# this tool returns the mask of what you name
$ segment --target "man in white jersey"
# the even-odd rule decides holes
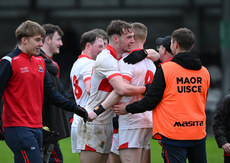
[[[121,163],[120,157],[119,154],[118,148],[115,147],[119,143],[115,143],[118,142],[118,133],[117,135],[118,130],[116,130],[118,125],[118,120],[116,120],[116,117],[113,117],[113,136],[112,140],[111,151],[109,155],[109,157],[107,161],[107,163]],[[104,44],[105,48],[108,43],[109,39],[107,34],[104,30],[100,29],[96,29],[98,28],[94,29],[93,30],[93,31],[98,33],[98,34],[103,36]]]
[[[109,38],[105,30],[97,28],[93,29],[92,31],[97,33],[98,35],[102,36],[104,43],[104,48],[105,50],[107,43],[108,45],[109,39]]]
[[[92,68],[95,61],[96,57],[105,47],[104,42],[107,39],[96,31],[100,30],[98,29],[96,30],[92,30],[84,33],[81,37],[80,44],[80,48],[82,49],[82,53],[81,54],[75,62],[71,70],[70,76],[74,95],[76,101],[81,107],[85,107],[87,101],[89,97],[91,84],[91,78]],[[77,126],[80,119],[77,115],[74,114],[74,118],[73,122],[71,126],[71,136],[72,152],[75,153],[80,153],[80,152],[77,148]],[[105,31],[105,35],[107,35],[106,33]]]
[[[147,150],[149,153],[150,146],[149,142],[151,138],[152,132],[152,111],[148,111],[143,113],[138,114],[134,114],[120,115],[119,118],[119,151],[122,162],[125,163],[131,162],[134,163],[140,163],[144,160],[144,156],[150,157],[150,155],[144,155]],[[153,79],[154,74],[156,70],[156,68],[152,60],[146,58],[143,60],[135,64],[135,65],[124,63],[123,59],[119,61],[119,69],[124,79],[131,84],[137,86],[145,85],[151,83]],[[143,49],[147,36],[147,28],[144,24],[140,23],[131,23],[134,33],[135,44],[132,46],[137,49]],[[120,102],[131,103],[142,98],[140,95],[139,96],[123,97]]]
[[[132,114],[124,115],[119,116],[119,151],[121,159],[123,163],[129,162],[140,163],[145,160],[146,161],[143,157],[147,149],[149,151],[150,144],[149,143],[152,133],[152,116],[151,112],[145,112],[145,113],[133,115]],[[119,69],[124,79],[126,79],[126,82],[137,86],[144,85],[148,84],[152,82],[153,78],[156,68],[153,62],[147,58],[133,65],[125,63],[123,59],[119,61]],[[147,37],[147,28],[144,24],[138,23],[133,23],[132,26],[134,33],[135,42],[133,45],[136,49],[132,50],[135,51],[142,49]],[[110,103],[111,105],[111,101],[115,101],[115,104],[119,100],[118,96],[114,90],[109,96],[102,104],[102,105],[106,110]],[[140,95],[130,97],[123,97],[120,102],[131,103],[142,98]],[[149,153],[144,156],[150,158],[150,157]],[[155,58],[155,61],[160,58],[158,53],[158,57]],[[89,113],[89,118],[91,118],[92,112]],[[127,53],[122,56],[125,57],[129,54]],[[147,162],[151,160],[147,159]]]
[[[105,111],[100,109],[93,109],[97,106],[106,98],[113,89],[120,95],[135,95],[144,93],[146,89],[145,86],[136,87],[128,84],[124,82],[118,68],[118,62],[121,58],[123,54],[131,50],[131,47],[134,42],[133,33],[131,29],[131,25],[125,21],[117,20],[113,20],[109,25],[107,29],[107,33],[109,37],[109,43],[106,48],[98,55],[95,63],[93,67],[93,70],[91,78],[91,85],[90,96],[86,106],[85,106],[88,112],[94,110],[98,115],[103,112],[95,121],[85,123],[80,120],[78,127],[78,131],[77,148],[81,150],[80,157],[82,163],[87,162],[102,163],[107,161],[111,146],[112,134],[112,120],[114,113],[110,108]]]

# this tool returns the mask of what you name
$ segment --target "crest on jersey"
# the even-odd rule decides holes
[[[40,72],[44,72],[42,65],[38,65],[38,71]]]

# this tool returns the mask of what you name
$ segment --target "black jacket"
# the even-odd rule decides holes
[[[219,148],[222,148],[222,144],[223,145],[227,143],[230,143],[230,91],[229,94],[224,97],[222,101],[219,105],[217,109],[217,111],[214,119],[213,130],[215,137],[217,143]]]
[[[67,112],[64,110],[52,104],[49,99],[44,96],[43,105],[43,114],[42,112],[43,120],[43,144],[49,144],[57,142],[59,140],[70,136],[70,123],[68,119]],[[41,55],[45,61],[47,71],[48,71],[52,80],[53,84],[58,92],[63,95],[65,96],[65,93],[59,80],[58,74],[59,70],[56,64],[54,64],[53,60],[49,58],[46,57],[43,51],[42,50]]]

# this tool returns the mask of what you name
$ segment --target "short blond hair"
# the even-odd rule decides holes
[[[147,28],[144,24],[137,22],[135,22],[131,24],[133,32],[134,32],[134,38],[135,40],[139,40],[143,42],[144,43],[145,43],[147,36]]]
[[[46,32],[45,31],[42,27],[41,25],[40,25],[36,22],[30,21],[32,20],[28,20],[24,22],[19,25],[15,32],[15,34],[17,41],[20,45],[21,41],[21,39],[24,37],[32,37],[36,35],[42,35],[40,36],[44,37]]]

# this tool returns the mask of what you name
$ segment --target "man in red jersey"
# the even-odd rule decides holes
[[[15,33],[18,44],[17,48],[0,60],[0,97],[3,98],[3,112],[2,118],[5,131],[4,135],[0,133],[0,139],[3,140],[5,136],[6,143],[14,154],[14,162],[25,162],[42,163],[41,153],[42,143],[42,116],[43,94],[54,104],[66,110],[73,112],[86,119],[88,114],[84,109],[76,105],[76,103],[67,99],[56,91],[52,84],[50,76],[46,69],[45,63],[42,57],[39,57],[40,49],[43,45],[42,40],[45,34],[44,30],[38,23],[28,20],[19,25]]]

